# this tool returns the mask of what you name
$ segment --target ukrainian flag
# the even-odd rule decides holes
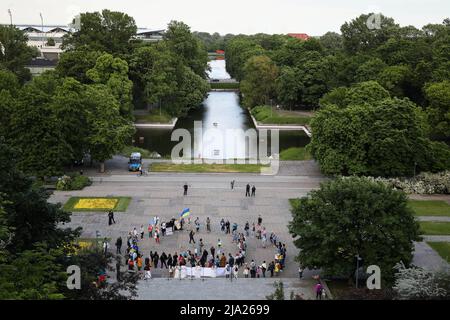
[[[182,212],[180,216],[182,218],[184,218],[190,215],[190,210],[189,208],[185,208]]]

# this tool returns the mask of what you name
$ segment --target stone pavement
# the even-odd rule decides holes
[[[415,242],[415,252],[414,257],[412,263],[417,266],[419,266],[425,269],[436,271],[441,270],[448,267],[448,263],[443,259],[439,255],[436,251],[431,248],[425,241],[430,241],[424,239],[424,242]]]
[[[219,223],[222,218],[229,219],[231,224],[237,222],[241,232],[247,220],[252,225],[260,214],[267,231],[276,233],[287,246],[288,253],[283,278],[297,278],[297,264],[293,258],[298,252],[293,243],[287,227],[291,217],[289,199],[303,196],[313,188],[317,188],[322,178],[318,177],[266,176],[255,175],[205,174],[158,174],[139,177],[135,175],[117,175],[101,177],[95,177],[93,185],[80,191],[55,192],[49,201],[65,203],[70,196],[131,196],[132,200],[126,213],[115,212],[116,225],[107,226],[107,213],[91,212],[76,212],[72,214],[72,221],[65,226],[75,227],[83,226],[82,237],[95,238],[96,232],[100,231],[100,236],[111,238],[111,250],[114,249],[114,241],[119,235],[125,240],[128,232],[143,225],[145,230],[155,215],[159,216],[161,221],[167,221],[178,216],[184,208],[190,208],[192,225],[197,215],[201,222],[201,231],[194,236],[197,241],[202,238],[207,250],[213,245],[217,248],[218,238],[222,240],[224,253],[236,253],[237,247],[231,240],[231,236],[221,233]],[[147,239],[147,232],[143,240],[138,244],[146,257],[152,251],[171,253],[194,249],[194,244],[189,244],[188,231],[177,231],[171,236],[162,237],[160,245],[156,244],[154,239]],[[247,262],[253,259],[260,265],[264,260],[268,263],[274,259],[275,249],[269,245],[265,249],[255,237],[250,237],[248,243]],[[245,186],[247,182],[256,186],[256,197],[245,197]],[[210,216],[212,232],[208,234],[205,229],[205,219]],[[186,182],[190,186],[188,196],[182,196],[182,185]],[[156,269],[152,272],[156,276],[167,276],[167,270]],[[232,178],[236,180],[235,190],[230,190],[230,182]],[[315,273],[306,271],[305,278]]]
[[[231,280],[222,278],[210,279],[181,279],[172,279],[157,278],[153,279],[140,281],[138,288],[138,299],[141,300],[236,300],[265,300],[267,295],[271,294],[275,291],[274,282],[278,280],[282,280],[285,294],[285,299],[290,299],[291,292],[302,295],[303,299],[314,299],[315,297],[313,288],[315,283],[313,280],[281,279],[270,278],[250,279],[240,278]]]

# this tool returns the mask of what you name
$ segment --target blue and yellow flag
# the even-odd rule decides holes
[[[182,212],[180,216],[182,218],[184,218],[190,215],[190,210],[189,208],[185,208]]]

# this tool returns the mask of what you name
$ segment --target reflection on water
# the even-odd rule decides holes
[[[209,67],[210,65],[211,70],[207,72],[209,78],[212,79],[218,79],[222,80],[226,79],[230,79],[231,77],[226,70],[225,65],[225,60],[213,60],[208,62]]]

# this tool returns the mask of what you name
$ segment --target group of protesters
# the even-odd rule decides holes
[[[250,233],[250,223],[247,221],[244,227],[244,232],[239,232],[237,223],[231,224],[228,220],[220,219],[220,229],[225,235],[231,234],[233,244],[238,247],[234,255],[230,253],[226,255],[222,248],[222,242],[219,237],[216,248],[213,244],[208,250],[201,238],[197,243],[193,238],[194,230],[189,231],[190,240],[194,240],[194,249],[178,253],[168,253],[164,252],[160,254],[156,251],[151,251],[148,257],[143,258],[144,254],[139,249],[138,242],[145,239],[145,234],[143,224],[139,230],[135,227],[128,233],[127,242],[127,248],[125,254],[127,267],[130,272],[144,272],[144,279],[151,279],[151,268],[168,269],[170,278],[174,276],[175,269],[184,266],[214,268],[225,268],[225,276],[237,278],[240,270],[245,278],[265,278],[267,273],[271,277],[278,276],[285,266],[286,252],[286,245],[281,243],[275,233],[270,233],[270,243],[276,248],[274,260],[268,263],[264,261],[259,265],[253,260],[246,262],[247,246],[247,241],[250,234],[255,237],[263,242],[263,247],[266,248],[267,235],[266,230],[262,225],[262,219],[259,215],[257,222],[252,224]],[[160,243],[160,235],[165,236],[165,223],[160,223],[159,218],[156,216],[147,228],[149,240],[154,238],[156,243]],[[120,236],[116,241],[116,254],[122,254],[122,239]],[[194,224],[196,232],[200,231],[200,220],[196,218]],[[207,232],[211,231],[209,216],[207,222]],[[191,224],[189,218],[187,224]]]

